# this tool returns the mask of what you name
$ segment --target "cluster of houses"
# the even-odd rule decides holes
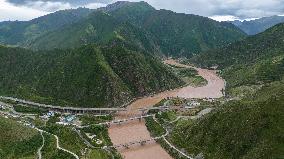
[[[201,105],[201,103],[196,101],[190,101],[186,103],[186,107],[197,107]]]
[[[2,115],[6,118],[10,118],[9,117],[13,118],[17,118],[20,116],[16,114],[13,113],[15,112],[10,111],[10,108],[8,106],[0,104],[0,111],[2,111],[4,112],[0,112],[0,115]]]
[[[58,124],[63,125],[73,125],[74,120],[75,122],[76,116],[77,115],[70,115],[72,114],[66,116],[62,116],[59,118],[60,120],[59,122],[55,122]]]
[[[104,142],[101,140],[96,138],[97,136],[95,134],[91,135],[90,133],[86,133],[86,134],[89,139],[94,140],[97,145],[100,145]]]
[[[183,106],[187,108],[194,108],[200,106],[201,104],[202,103],[198,102],[198,100],[193,99],[187,100],[189,99],[172,98],[167,98],[167,100],[164,104],[163,106]]]
[[[51,111],[49,111],[49,112],[39,117],[44,120],[49,120],[49,118],[54,116],[55,114],[55,112]]]
[[[61,115],[59,118],[59,122],[55,122],[58,124],[63,125],[72,125],[74,120],[76,119],[76,115],[68,114],[70,115]],[[53,117],[57,114],[55,112],[51,111],[49,111],[49,112],[39,117],[42,119],[47,121],[48,120],[52,117]]]

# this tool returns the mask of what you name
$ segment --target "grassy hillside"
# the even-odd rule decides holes
[[[273,27],[262,33],[248,38],[242,41],[234,43],[223,48],[203,53],[193,58],[190,62],[196,63],[202,66],[209,67],[219,65],[219,69],[223,69],[223,75],[228,82],[230,88],[232,87],[250,84],[251,85],[255,84],[257,85],[281,79],[284,74],[284,60],[283,62],[284,54],[284,24],[280,24],[274,27]]]
[[[54,136],[46,134],[47,133],[44,133],[45,143],[44,147],[42,149],[42,156],[43,158],[52,159],[64,158],[65,159],[74,159],[75,157],[70,154],[56,148],[56,140]],[[70,135],[69,137],[71,137]]]
[[[283,81],[281,82],[277,82],[265,87],[255,94],[255,98],[234,102],[227,103],[213,113],[198,121],[194,122],[190,125],[184,126],[181,125],[175,128],[173,135],[171,136],[171,140],[178,146],[186,149],[187,152],[196,154],[203,153],[206,158],[222,158],[227,159],[236,158],[279,158],[279,159],[284,157],[284,124],[283,126],[284,118],[284,97],[283,93],[284,89]]]
[[[184,83],[172,73],[170,69],[154,58],[146,53],[145,54],[137,51],[133,51],[117,44],[113,44],[113,46],[97,47],[91,45],[72,50],[59,50],[35,52],[18,48],[9,48],[2,46],[0,49],[1,68],[0,73],[1,78],[0,83],[0,94],[19,97],[47,103],[53,103],[63,105],[70,105],[88,107],[107,107],[118,106],[128,101],[134,97],[139,96],[146,95],[152,92],[178,87]]]
[[[64,148],[72,152],[73,152],[79,156],[81,156],[81,150],[85,149],[87,147],[82,140],[71,127],[66,127],[54,124],[49,124],[48,126],[43,128],[46,131],[56,135],[59,137],[59,144]],[[52,136],[54,139],[49,138],[47,139],[54,143],[52,140],[56,139]],[[48,150],[46,150],[47,156],[49,152],[50,153],[52,153]]]
[[[14,21],[0,22],[0,43],[4,44],[15,45],[25,45],[29,43],[39,36],[49,31],[57,29],[65,25],[69,25],[76,22],[86,16],[94,10],[83,8],[79,8],[77,9],[63,10],[34,19],[30,21]]]
[[[170,68],[161,63],[159,59],[153,58],[149,55],[145,54],[138,54],[134,51],[125,51],[125,49],[121,47],[114,47],[110,48],[108,47],[103,48],[104,55],[107,61],[111,61],[109,63],[112,68],[117,75],[122,79],[127,86],[134,94],[145,95],[149,92],[156,92],[160,90],[164,90],[168,88],[178,87],[180,84],[184,84],[184,82],[175,76]]]
[[[37,151],[42,145],[42,138],[38,131],[24,126],[11,119],[7,119],[3,117],[0,117],[0,125],[1,129],[0,136],[0,155],[1,159],[32,159],[37,158]],[[64,127],[57,125],[51,124],[49,123],[47,127],[42,128],[48,131],[59,136],[59,142],[60,146],[66,149],[70,150],[75,153],[82,157],[81,150],[87,148],[80,137],[76,133],[76,132],[69,127]],[[68,153],[63,151],[56,148],[56,138],[52,135],[46,133],[42,133],[45,139],[45,143],[42,149],[42,157],[49,159],[74,159],[75,157]],[[99,149],[90,149],[85,157],[89,159],[105,159],[110,158],[110,154],[103,150]],[[114,157],[119,158],[119,155]]]
[[[0,23],[0,43],[12,45],[17,45],[40,50],[46,49],[51,50],[55,48],[72,48],[93,43],[100,44],[104,44],[115,39],[119,39],[129,44],[134,45],[138,48],[146,50],[156,55],[190,56],[199,52],[225,45],[245,37],[245,33],[230,23],[221,23],[208,18],[192,15],[180,14],[165,10],[156,10],[151,6],[145,2],[117,2],[110,5],[105,8],[101,8],[92,12],[87,9],[67,10],[48,15],[29,22],[10,22]]]
[[[1,129],[0,134],[0,158],[4,159],[19,158],[17,159],[30,158],[34,158],[36,157],[37,149],[41,146],[42,142],[42,138],[38,132],[37,131],[30,128],[25,127],[13,120],[4,118],[5,117],[0,117],[0,125]]]
[[[221,23],[208,18],[195,15],[181,14],[166,10],[156,10],[151,6],[145,2],[138,2],[136,3],[125,3],[115,9],[105,10],[110,14],[121,21],[125,21],[129,22],[138,27],[142,28],[153,35],[162,51],[165,55],[182,56],[188,56],[210,49],[222,46],[229,43],[240,39],[245,37],[245,33],[233,25],[229,23]]]
[[[283,96],[284,89],[283,78],[284,74],[283,59],[284,55],[283,40],[284,25],[280,24],[270,29],[265,32],[235,43],[223,48],[203,53],[192,59],[193,62],[203,66],[209,67],[218,65],[222,72],[222,76],[227,80],[227,91],[232,95],[238,95],[242,100],[228,102],[223,105],[207,116],[199,120],[193,122],[189,121],[190,124],[185,126],[181,125],[177,126],[172,134],[171,139],[178,147],[183,148],[189,153],[197,154],[202,153],[207,158],[225,158],[223,159],[240,158],[244,159],[251,158],[284,158],[284,124],[284,94]]]
[[[63,27],[57,30],[49,32],[38,38],[26,45],[26,47],[43,50],[43,49],[48,50],[55,48],[75,48],[84,45],[92,43],[100,44],[100,45],[109,43],[111,41],[116,40],[116,39],[132,45],[134,45],[138,48],[150,51],[156,54],[160,53],[159,48],[156,48],[155,42],[151,39],[154,39],[146,32],[126,22],[122,22],[116,19],[108,14],[104,12],[99,11],[95,11],[87,17],[82,19],[78,22],[74,24]]]

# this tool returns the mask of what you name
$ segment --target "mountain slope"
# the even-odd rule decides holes
[[[284,16],[272,16],[270,17],[266,17],[254,20],[248,21],[244,21],[242,22],[237,20],[232,22],[232,23],[238,27],[242,30],[249,35],[254,35],[260,33],[273,26],[284,22]]]
[[[190,125],[185,123],[186,126],[180,125],[176,127],[171,137],[172,142],[176,144],[178,147],[183,148],[189,153],[194,153],[195,155],[202,153],[205,158],[212,159],[239,159],[262,158],[272,158],[279,159],[284,157],[284,123],[284,94],[283,96],[284,89],[283,81],[281,82],[276,82],[263,88],[256,93],[254,98],[250,98],[243,100],[230,102],[225,104],[208,115]]]
[[[108,107],[119,106],[132,99],[133,97],[146,95],[152,92],[178,87],[184,83],[172,73],[170,69],[154,58],[146,53],[142,53],[138,51],[132,50],[118,44],[113,44],[105,47],[84,46],[78,49],[72,50],[58,50],[35,52],[18,48],[11,48],[1,47],[0,50],[1,67],[0,72],[0,94],[19,97],[47,103],[54,103],[62,105],[69,105],[85,107]]]
[[[264,32],[254,36],[248,38],[242,41],[237,42],[226,47],[203,53],[193,58],[191,61],[206,67],[216,66],[217,65],[220,69],[224,69],[223,75],[229,81],[229,85],[234,86],[246,84],[259,84],[271,81],[280,80],[284,74],[284,24],[280,24],[271,28]]]
[[[13,29],[6,30],[0,29],[0,35],[5,35],[0,38],[3,44],[17,45],[37,49],[72,48],[91,43],[104,44],[118,38],[126,43],[128,43],[159,56],[163,55],[180,56],[190,56],[209,49],[225,45],[245,37],[245,33],[230,23],[221,23],[204,17],[193,15],[180,14],[165,10],[157,10],[145,2],[117,2],[104,8],[100,8],[91,13],[89,9],[86,13],[72,21],[51,29],[47,27],[44,31],[41,29],[28,29],[25,27],[19,33],[10,35]],[[38,19],[38,23],[42,23],[41,19],[48,18],[60,21],[65,20],[64,16],[53,17],[57,14],[52,14]],[[47,22],[47,26],[53,26],[52,23]],[[62,13],[69,12],[67,11],[61,11]],[[16,28],[15,31],[20,30]],[[14,25],[20,27],[22,26]]]
[[[83,8],[79,8],[77,9],[63,10],[34,19],[30,21],[13,21],[1,22],[0,25],[0,43],[4,44],[13,45],[24,45],[35,39],[37,37],[49,31],[57,29],[65,25],[69,25],[75,22],[76,22],[86,16],[94,10]]]
[[[27,47],[35,49],[45,49],[49,50],[55,48],[74,48],[79,47],[86,44],[95,43],[99,45],[103,45],[115,40],[119,40],[129,44],[133,45],[138,48],[142,49],[158,54],[160,53],[159,48],[157,48],[154,42],[151,37],[148,33],[141,30],[126,22],[121,22],[104,12],[99,11],[95,11],[87,17],[72,25],[66,26],[54,31],[49,32],[31,42]]]
[[[0,157],[3,159],[17,158],[21,159],[26,158],[35,158],[36,156],[37,150],[42,144],[42,138],[40,134],[37,131],[30,128],[25,127],[22,125],[13,120],[4,118],[5,117],[0,116],[0,125],[1,129],[0,136]]]
[[[110,14],[121,21],[127,21],[138,27],[142,28],[148,31],[154,36],[158,43],[162,51],[165,55],[184,56],[189,56],[198,53],[202,51],[221,46],[240,39],[246,36],[245,34],[235,26],[229,23],[223,23],[217,22],[208,18],[194,15],[181,14],[166,10],[156,10],[151,6],[145,2],[129,3],[124,3],[115,9],[105,10]]]
[[[228,159],[271,158],[283,158],[284,156],[284,99],[284,44],[284,24],[280,24],[260,34],[251,37],[223,48],[200,54],[191,61],[207,67],[218,65],[222,71],[222,75],[225,79],[227,83],[226,91],[228,96],[237,97],[235,101],[226,102],[211,113],[204,117],[198,120],[189,122],[186,126],[178,125],[173,132],[171,139],[177,146],[184,149],[189,153],[193,153],[196,155],[202,153],[205,158],[214,159]]]

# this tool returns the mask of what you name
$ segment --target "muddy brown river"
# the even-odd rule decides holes
[[[222,97],[222,90],[225,86],[224,80],[217,75],[215,71],[211,70],[203,69],[199,68],[195,68],[198,72],[198,74],[208,81],[208,85],[201,87],[196,87],[188,86],[181,88],[169,91],[162,92],[150,97],[145,97],[137,100],[131,104],[127,107],[127,111],[122,113],[117,113],[116,119],[122,119],[141,115],[137,109],[141,108],[150,107],[154,105],[163,99],[169,97],[195,98],[218,98]],[[111,126],[108,130],[110,138],[114,145],[124,144],[135,141],[146,140],[151,138],[144,121],[141,122],[137,121],[133,121],[126,124],[119,125],[115,125]],[[158,143],[156,143],[146,145],[134,147],[129,149],[118,150],[125,159],[173,159]],[[183,65],[173,60],[168,60],[163,62],[165,63],[188,68],[192,66]]]

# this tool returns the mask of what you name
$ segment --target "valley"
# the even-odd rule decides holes
[[[250,7],[251,11],[245,13],[237,9],[248,10],[245,6],[250,0],[242,3],[238,0],[231,2],[220,1],[212,3],[206,0],[201,2],[160,0],[154,2],[147,0],[139,2],[130,1],[60,0],[4,0],[0,2],[0,159],[7,159],[192,159],[284,159],[284,23],[278,6],[283,6],[279,0],[273,4],[273,17],[270,5],[263,5],[261,0]],[[3,14],[3,4],[16,9],[32,11],[21,15],[15,10],[12,15],[9,7],[5,8],[8,12]],[[26,17],[28,13],[33,19],[18,20],[14,15]],[[39,11],[40,15],[33,15],[35,11]],[[3,21],[2,16],[9,20]]]
[[[199,88],[199,87],[196,88],[189,86],[178,89],[173,90],[160,93],[152,96],[139,99],[131,104],[127,107],[128,111],[117,114],[116,117],[118,119],[122,119],[142,115],[137,110],[141,108],[150,107],[160,102],[161,100],[173,97],[190,98],[219,98],[223,96],[222,91],[225,87],[224,80],[222,79],[212,71],[204,69],[200,69],[196,68],[200,76],[201,76],[208,81],[207,85]],[[133,141],[146,140],[151,137],[144,123],[138,122],[130,122],[132,123],[120,126],[113,126],[109,128],[109,134],[111,139],[114,144],[121,144],[128,143]],[[151,159],[160,158],[172,158],[157,144],[150,144],[152,145],[140,147],[132,149],[120,151],[124,158],[129,159],[140,159],[147,158]],[[169,60],[164,63],[187,68],[191,66],[189,66],[178,63],[173,60]]]
[[[148,97],[144,97],[137,100],[133,102],[128,106],[126,107],[126,111],[122,111],[114,114],[114,120],[112,120],[120,123],[120,120],[128,119],[142,116],[143,115],[140,109],[146,109],[155,105],[164,99],[167,99],[184,95],[185,96],[181,98],[196,98],[194,99],[202,98],[200,99],[209,98],[218,98],[222,97],[222,89],[224,89],[224,80],[219,77],[214,71],[205,69],[193,68],[198,70],[198,74],[208,81],[207,85],[200,87],[193,87],[189,85],[184,87],[171,90],[152,95]],[[120,124],[110,124],[108,131],[109,136],[113,145],[122,145],[133,142],[140,142],[144,140],[148,140],[152,138],[145,124],[145,120],[141,118],[141,120],[139,119]],[[118,148],[118,150],[123,157],[127,159],[130,158],[156,158],[160,157],[165,158],[172,158],[159,144],[154,141],[149,144],[142,146],[135,146],[130,148],[130,149],[122,147],[122,149]],[[62,149],[67,152],[74,156],[78,156],[76,154],[58,146],[58,136],[52,133],[50,128],[44,126],[43,128],[35,128],[40,132],[46,134],[50,134],[56,137],[57,141],[57,148]],[[40,106],[40,104],[12,98],[2,97],[2,100],[13,104],[18,103],[22,103],[28,105]],[[193,67],[178,63],[173,60],[168,60],[163,62],[166,64],[177,66],[184,68],[191,68]],[[51,106],[47,107],[43,105],[45,109],[55,110],[58,107]],[[79,128],[82,127],[84,130],[84,126],[74,125]],[[203,91],[211,89],[209,93]],[[21,116],[26,117],[25,113],[22,113]],[[186,96],[190,91],[190,97]],[[78,140],[81,140],[77,135]],[[215,90],[212,90],[213,86]],[[43,125],[39,126],[42,127]]]

